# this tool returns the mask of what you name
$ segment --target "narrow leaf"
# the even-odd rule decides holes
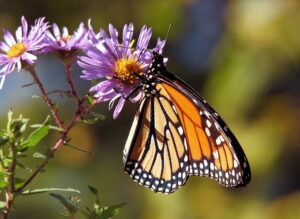
[[[36,151],[33,155],[32,154],[33,158],[38,158],[43,159],[47,158],[44,154],[37,152]]]
[[[98,191],[95,187],[88,185],[88,187],[91,192],[92,193],[96,196],[98,196]]]
[[[49,125],[49,130],[54,130],[55,131],[62,132],[65,131],[61,128],[54,126]],[[35,124],[30,126],[32,128],[40,128],[44,125],[42,124]]]
[[[73,212],[73,213],[77,211],[78,210],[77,206],[74,205],[70,200],[59,194],[54,193],[50,193],[50,195],[59,201],[69,212]]]
[[[70,192],[79,193],[80,195],[80,191],[72,188],[40,188],[42,189],[37,189],[27,190],[22,192],[22,195],[31,195],[43,193],[58,191],[65,192]]]
[[[50,125],[49,118],[50,118],[48,115],[45,121],[42,126],[31,133],[27,139],[23,142],[22,142],[21,146],[24,147],[30,147],[34,146],[40,142],[48,133],[49,129],[49,123]]]

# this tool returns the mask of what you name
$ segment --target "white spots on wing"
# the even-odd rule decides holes
[[[175,106],[176,105],[172,105],[172,107],[175,113],[178,114]]]
[[[201,170],[202,168],[203,170],[203,164],[201,162],[199,166]]]
[[[221,135],[217,137],[216,140],[216,145],[220,145],[222,142],[222,136]]]
[[[200,115],[203,115],[203,113],[204,112],[200,111]]]
[[[205,131],[207,136],[209,137],[210,135],[210,131],[206,126]]]
[[[186,151],[188,147],[187,144],[186,138],[184,138],[184,144]]]
[[[235,176],[235,170],[233,168],[232,172],[232,176]]]
[[[194,99],[192,99],[195,104],[197,104],[197,100],[193,98]]]
[[[213,152],[214,159],[217,160],[219,158],[219,154],[217,150]]]
[[[187,162],[188,160],[188,156],[186,154],[184,157],[184,162]]]
[[[211,123],[207,118],[206,123],[208,128],[209,128],[213,125]]]
[[[244,169],[245,168],[247,167],[247,163],[245,161],[243,164]]]
[[[234,168],[237,168],[238,167],[238,163],[237,160],[234,160]]]
[[[228,180],[229,176],[228,171],[227,173],[226,171],[225,176]]]
[[[183,129],[180,125],[178,128],[178,131],[181,136],[183,133]]]
[[[208,174],[209,172],[208,168],[207,170],[206,168],[204,171],[205,174]]]
[[[210,114],[205,110],[204,109],[204,114],[207,115],[205,116],[209,118],[210,116]]]
[[[214,168],[214,164],[212,163],[210,163],[210,168],[213,172]]]
[[[204,160],[204,166],[207,167],[208,165],[208,164],[207,160]]]

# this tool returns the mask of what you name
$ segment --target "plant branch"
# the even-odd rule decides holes
[[[69,63],[65,65],[66,71],[66,77],[67,83],[68,83],[71,90],[73,96],[76,98],[78,105],[80,105],[82,101],[79,96],[76,90],[72,79],[71,72],[71,63],[70,65]]]
[[[14,200],[15,186],[15,173],[17,162],[17,154],[16,145],[12,143],[10,149],[11,147],[12,157],[12,161],[11,165],[8,169],[9,176],[8,177],[8,182],[9,186],[6,192],[6,203],[5,208],[3,211],[3,219],[7,219],[11,208],[13,204]]]
[[[26,68],[30,73],[34,79],[38,86],[42,94],[42,96],[44,100],[47,104],[50,109],[52,114],[55,119],[56,122],[59,127],[60,128],[64,128],[63,123],[60,118],[58,114],[57,110],[54,103],[52,102],[47,93],[35,70],[33,67],[29,66],[30,67]]]
[[[69,125],[63,132],[61,136],[58,140],[50,149],[45,159],[36,169],[24,183],[21,187],[16,190],[16,192],[20,192],[30,184],[32,180],[36,177],[36,175],[42,171],[45,166],[54,155],[55,152],[59,149],[61,145],[63,145],[68,134],[72,128],[73,128],[77,121],[79,121],[85,114],[91,110],[96,103],[95,101],[93,104],[91,104],[84,108],[78,107],[82,110],[77,111],[76,115],[74,116]]]

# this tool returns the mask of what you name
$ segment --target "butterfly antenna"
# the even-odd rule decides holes
[[[167,41],[169,34],[172,28],[172,24],[170,24],[165,38],[165,41]]]

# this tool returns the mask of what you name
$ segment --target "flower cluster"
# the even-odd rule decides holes
[[[139,75],[146,73],[153,56],[153,51],[161,53],[166,41],[158,39],[156,46],[150,50],[148,48],[152,33],[152,29],[143,26],[136,42],[133,38],[134,30],[133,24],[124,25],[121,41],[119,41],[119,34],[116,28],[110,24],[108,33],[101,29],[97,34],[93,29],[89,20],[87,29],[82,22],[76,31],[71,35],[66,27],[63,27],[61,31],[56,23],[52,24],[52,32],[49,30],[51,25],[42,18],[37,19],[34,24],[29,28],[26,20],[23,16],[21,19],[21,25],[16,31],[15,37],[8,31],[4,29],[4,42],[0,42],[0,90],[2,87],[6,76],[17,68],[18,71],[28,65],[33,65],[36,61],[38,55],[52,53],[57,54],[63,61],[72,62],[77,59],[77,63],[82,69],[82,73],[81,78],[87,80],[99,80],[97,84],[90,89],[98,103],[110,100],[108,109],[112,109],[116,101],[117,103],[112,117],[117,118],[124,105],[127,98],[133,102],[140,100],[141,92],[134,92],[140,83]],[[83,55],[77,56],[82,51]],[[135,93],[134,97],[131,96]]]

